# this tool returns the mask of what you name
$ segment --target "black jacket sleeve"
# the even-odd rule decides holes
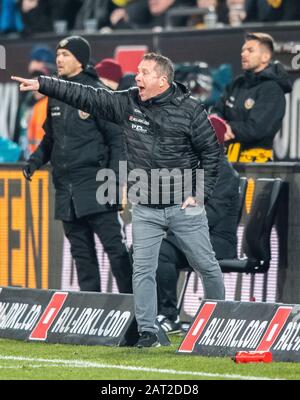
[[[285,104],[286,106],[285,97],[283,91],[276,83],[270,82],[261,86],[261,87],[253,107],[247,114],[247,119],[239,121],[229,121],[230,125],[235,136],[235,141],[252,144],[263,138],[273,136],[274,134],[274,127],[279,126],[285,113]]]
[[[43,126],[45,133],[42,140],[41,141],[37,148],[31,155],[28,161],[32,164],[34,165],[35,169],[39,169],[40,167],[50,161],[52,149],[53,147],[53,134],[52,129],[51,118],[49,114],[49,108],[48,106],[47,117],[47,118]]]
[[[206,203],[214,189],[218,177],[219,171],[220,149],[215,133],[211,124],[208,119],[207,114],[203,107],[201,106],[196,108],[191,127],[192,129],[191,139],[193,147],[204,171],[204,200]]]
[[[220,173],[219,178],[216,184],[213,194],[208,202],[207,201],[206,207],[207,217],[210,230],[211,229],[218,225],[220,221],[233,213],[238,214],[239,190],[239,176],[237,172],[230,166],[226,160],[222,160],[220,166]]]
[[[94,116],[98,115],[102,118],[119,124],[124,118],[128,103],[128,92],[126,91],[116,92],[102,88],[94,88],[90,86],[54,78],[43,76],[38,77],[40,87],[39,92],[48,96],[52,97],[76,108],[89,113]]]

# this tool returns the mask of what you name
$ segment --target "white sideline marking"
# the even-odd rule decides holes
[[[224,374],[212,373],[189,371],[184,371],[169,369],[161,369],[142,367],[119,365],[102,364],[94,362],[90,362],[78,360],[49,359],[37,358],[22,357],[8,356],[0,356],[0,360],[24,361],[40,363],[49,364],[48,366],[59,367],[65,366],[75,368],[88,368],[111,369],[115,369],[142,372],[167,373],[177,375],[187,375],[217,378],[239,379],[244,380],[278,380],[273,378],[250,376],[246,376],[234,374]]]
[[[37,369],[45,367],[56,367],[54,368],[61,366],[58,364],[48,364],[44,363],[42,364],[35,364],[17,365],[13,365],[15,366],[9,365],[0,365],[0,369],[24,369],[24,367],[27,368],[35,368]]]

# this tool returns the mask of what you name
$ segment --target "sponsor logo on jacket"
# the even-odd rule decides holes
[[[137,132],[145,134],[148,133],[148,130],[145,126],[147,126],[147,127],[151,124],[146,120],[132,115],[129,116],[129,121],[131,121],[131,129]],[[142,125],[140,125],[141,123]],[[143,124],[144,126],[142,126]]]
[[[61,112],[60,107],[56,106],[52,107],[51,108],[51,117],[59,117],[61,116]]]
[[[227,101],[226,99],[226,106],[232,108],[234,107],[235,97],[231,96],[230,97]]]
[[[146,125],[147,126],[151,125],[150,124],[149,122],[144,119],[138,118],[132,115],[130,115],[129,118],[130,121]]]

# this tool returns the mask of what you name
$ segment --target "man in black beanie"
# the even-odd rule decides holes
[[[54,99],[49,99],[47,119],[44,125],[45,134],[42,141],[37,149],[30,157],[23,171],[26,179],[30,180],[35,171],[50,160],[53,168],[53,180],[56,191],[55,218],[62,220],[65,234],[70,242],[72,255],[75,260],[80,290],[101,292],[101,286],[99,268],[95,244],[94,233],[98,236],[108,256],[112,270],[120,292],[127,293],[132,293],[132,273],[127,248],[125,244],[122,223],[119,214],[120,206],[116,204],[98,204],[96,197],[96,191],[102,182],[96,179],[97,172],[103,168],[110,168],[117,173],[122,152],[122,141],[120,128],[115,124],[102,120],[96,116],[92,116]],[[89,43],[83,38],[79,36],[70,36],[60,41],[56,49],[56,61],[58,76],[70,81],[85,84],[97,88],[102,87],[95,70],[88,65],[91,51]]]
[[[59,42],[56,48],[56,52],[60,49],[68,50],[81,64],[83,69],[85,69],[89,62],[90,58],[91,51],[90,46],[87,40],[82,37],[78,36],[71,36],[64,39]]]

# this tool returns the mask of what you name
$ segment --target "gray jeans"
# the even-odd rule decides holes
[[[135,314],[139,332],[147,331],[156,332],[155,322],[157,310],[156,273],[161,242],[165,234],[166,230],[170,229],[174,234],[191,267],[198,273],[202,280],[206,298],[223,300],[225,296],[225,291],[222,273],[211,245],[206,214],[205,210],[197,206],[182,210],[179,205],[168,207],[164,209],[157,209],[139,205],[133,205],[132,214],[133,249],[133,290],[135,306]]]

